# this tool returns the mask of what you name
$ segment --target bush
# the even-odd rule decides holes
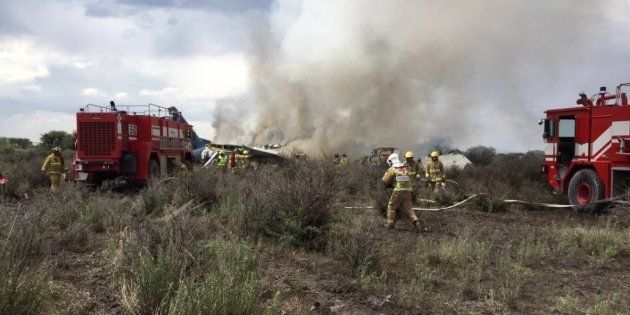
[[[496,149],[490,147],[480,146],[476,146],[468,149],[464,154],[474,165],[481,166],[486,166],[492,163],[496,155]]]
[[[321,162],[314,162],[307,164],[290,164],[280,168],[273,166],[261,166],[238,177],[220,174],[228,179],[217,179],[225,184],[221,188],[221,202],[213,209],[220,220],[242,236],[250,236],[256,238],[262,236],[274,237],[289,245],[315,250],[324,249],[326,242],[326,234],[333,219],[333,206],[339,191],[341,170],[333,165]]]
[[[41,314],[49,311],[52,294],[50,270],[48,260],[42,257],[44,248],[43,238],[41,234],[44,225],[41,219],[41,213],[28,210],[22,213],[19,208],[12,216],[0,217],[0,276],[0,314]]]
[[[345,263],[355,272],[364,271],[374,266],[378,260],[379,256],[378,247],[378,237],[382,230],[382,221],[368,214],[363,213],[361,214],[348,214],[339,222],[334,225],[330,235],[329,252],[331,256]]]
[[[244,314],[257,312],[259,291],[258,282],[258,261],[254,249],[245,243],[233,240],[216,239],[204,241],[207,237],[206,231],[194,221],[187,219],[164,224],[152,223],[135,230],[136,235],[123,249],[125,257],[120,266],[123,305],[128,312],[136,314],[182,314]]]
[[[34,189],[49,186],[49,182],[46,176],[42,175],[40,171],[45,155],[34,150],[25,150],[17,149],[9,153],[4,153],[0,154],[0,172],[9,182],[5,185],[0,186],[0,196],[4,199],[21,199],[28,195],[32,195]]]
[[[615,259],[623,249],[630,250],[630,242],[627,241],[630,239],[630,232],[623,230],[619,230],[609,227],[607,228],[593,228],[589,229],[583,228],[577,228],[567,229],[563,231],[560,244],[560,248],[573,253],[580,252],[595,258],[602,263],[610,262]]]

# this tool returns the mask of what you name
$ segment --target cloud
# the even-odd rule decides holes
[[[101,0],[99,1],[91,1],[85,4],[86,12],[87,15],[100,17],[117,16],[122,16],[139,14],[149,8],[166,9],[178,9],[199,10],[216,11],[231,14],[238,14],[252,10],[260,10],[265,11],[269,9],[273,1],[269,0],[173,0]]]
[[[10,115],[4,115],[0,117],[0,137],[11,137],[28,138],[37,143],[42,134],[52,130],[61,130],[69,132],[73,131],[76,127],[75,116],[64,112],[48,111],[30,111],[28,112],[18,113]]]
[[[162,78],[167,86],[159,89],[146,88],[139,91],[140,96],[153,96],[170,103],[203,102],[207,103],[218,99],[237,96],[247,92],[248,82],[248,75],[247,66],[243,55],[224,55],[222,56],[196,56],[184,58],[164,58],[146,61],[142,62],[140,68],[145,75],[158,78]]]
[[[95,98],[106,98],[107,96],[107,94],[95,88],[86,88],[82,90],[82,95]]]
[[[19,95],[21,91],[26,90],[31,91],[40,89],[36,83],[36,79],[48,76],[50,73],[48,67],[50,63],[58,62],[58,56],[52,53],[34,45],[32,41],[12,38],[0,39],[0,96],[14,96]]]

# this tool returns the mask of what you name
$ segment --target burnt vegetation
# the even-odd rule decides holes
[[[440,205],[451,204],[479,192],[488,194],[458,209],[422,214],[430,232],[417,235],[402,215],[395,231],[384,230],[382,214],[390,192],[379,183],[384,170],[378,166],[353,164],[343,168],[326,161],[301,162],[278,166],[267,165],[236,175],[201,168],[168,180],[155,180],[136,193],[95,191],[67,182],[55,195],[48,192],[46,179],[38,172],[45,152],[6,144],[0,157],[0,170],[10,181],[0,189],[0,314],[89,313],[173,314],[324,313],[517,313],[606,314],[623,313],[630,308],[627,267],[630,263],[630,234],[628,209],[620,206],[605,214],[591,215],[565,210],[536,209],[503,204],[504,198],[548,202],[567,202],[551,193],[538,169],[543,160],[540,152],[499,154],[490,148],[471,148],[467,153],[477,166],[449,171],[448,198],[438,199]],[[420,197],[435,198],[421,186]],[[345,206],[374,206],[368,209],[346,209]]]

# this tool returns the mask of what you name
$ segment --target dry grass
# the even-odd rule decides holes
[[[353,165],[343,169],[325,162],[264,166],[237,176],[202,169],[167,181],[151,183],[135,194],[92,191],[66,184],[57,194],[50,194],[41,182],[3,190],[0,211],[0,273],[10,276],[0,278],[0,313],[179,313],[278,313],[282,311],[337,310],[359,313],[541,313],[547,312],[608,314],[621,313],[630,307],[626,282],[630,248],[629,220],[622,209],[607,218],[559,211],[529,211],[501,204],[502,197],[546,201],[554,201],[538,171],[538,154],[495,155],[488,165],[449,173],[460,185],[451,202],[478,191],[490,194],[468,208],[424,215],[432,233],[416,234],[403,228],[392,231],[382,229],[382,215],[389,192],[378,183],[383,171],[380,167]],[[376,204],[376,210],[345,210],[340,205],[359,205]],[[11,173],[13,182],[30,182],[32,173]],[[33,155],[19,163],[36,165],[40,156]]]

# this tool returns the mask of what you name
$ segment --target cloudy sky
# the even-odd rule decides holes
[[[40,134],[52,129],[71,131],[75,128],[74,113],[86,103],[107,104],[111,99],[120,104],[143,104],[178,105],[202,136],[212,139],[217,135],[217,104],[230,100],[231,111],[253,112],[252,94],[259,95],[261,84],[273,88],[300,85],[302,93],[288,93],[299,99],[310,99],[311,104],[300,109],[317,113],[324,101],[331,105],[339,95],[346,104],[365,102],[348,93],[333,93],[318,101],[312,96],[340,85],[336,80],[324,86],[309,76],[342,59],[346,65],[364,57],[366,65],[384,54],[373,47],[388,45],[388,53],[404,61],[424,60],[422,71],[434,71],[448,74],[438,80],[459,83],[443,84],[424,79],[419,83],[399,76],[407,66],[395,68],[397,80],[433,87],[439,92],[435,99],[445,101],[466,99],[465,95],[452,96],[455,90],[475,90],[473,110],[461,108],[466,114],[465,129],[453,135],[453,144],[462,147],[478,144],[492,145],[502,150],[540,149],[542,144],[535,121],[544,109],[572,104],[579,91],[595,92],[600,85],[613,86],[622,81],[630,81],[630,46],[626,38],[630,24],[626,13],[630,8],[630,0],[602,0],[607,5],[596,9],[589,5],[583,10],[567,10],[561,3],[577,6],[575,1],[531,1],[541,4],[527,8],[516,6],[514,12],[524,12],[524,19],[513,19],[513,15],[492,11],[492,0],[480,1],[478,13],[470,23],[485,26],[469,34],[483,37],[477,46],[474,39],[463,37],[471,27],[461,24],[458,14],[438,19],[432,25],[444,21],[446,27],[433,29],[423,24],[412,25],[424,29],[424,40],[440,43],[465,42],[468,46],[444,45],[450,59],[432,50],[430,55],[448,64],[444,73],[422,54],[427,52],[426,45],[409,44],[415,33],[405,29],[407,21],[436,18],[438,12],[449,12],[440,7],[430,7],[416,16],[413,10],[431,1],[391,1],[402,9],[391,10],[384,1],[372,6],[353,0],[336,1],[270,0],[0,0],[0,136],[38,138]],[[252,50],[260,33],[272,36],[273,53],[282,56],[271,59],[279,69],[286,63],[289,69],[266,80],[259,79],[262,57],[252,58]],[[350,109],[336,113],[332,119],[322,119],[323,124],[339,125],[339,119],[362,111]],[[488,18],[499,18],[497,36],[486,42]],[[345,74],[347,79],[374,74],[370,69]],[[465,70],[458,79],[453,60]],[[515,31],[501,32],[502,27],[519,24]],[[426,142],[446,132],[442,131],[416,142]],[[434,102],[423,114],[441,108]],[[374,82],[356,86],[357,90],[372,86]],[[374,32],[369,42],[364,40],[366,32]],[[234,124],[244,121],[237,118],[225,121]],[[326,80],[328,74],[323,72],[317,80]],[[367,129],[347,136],[365,135]],[[374,112],[369,103],[359,106]],[[510,78],[500,75],[510,68]],[[518,97],[518,108],[509,106]],[[306,131],[310,137],[318,125]],[[464,34],[461,38],[448,36],[455,33]],[[366,66],[358,61],[353,69]],[[306,133],[300,129],[295,139]],[[452,1],[445,2],[462,4],[470,2]],[[393,18],[381,18],[380,12]],[[494,67],[497,58],[501,66]],[[271,96],[267,101],[278,101]],[[416,97],[405,97],[415,102]]]
[[[16,1],[2,0],[0,4],[0,107],[3,113],[0,119],[0,136],[28,137],[34,140],[43,132],[51,129],[74,130],[73,113],[86,103],[106,104],[112,99],[125,104],[143,104],[180,105],[201,132],[211,137],[212,106],[217,99],[228,97],[244,97],[247,93],[247,71],[243,53],[248,18],[266,14],[270,6],[270,2],[258,0],[230,1],[152,1],[112,0],[80,1],[69,0],[55,1],[42,1],[32,0]]]

